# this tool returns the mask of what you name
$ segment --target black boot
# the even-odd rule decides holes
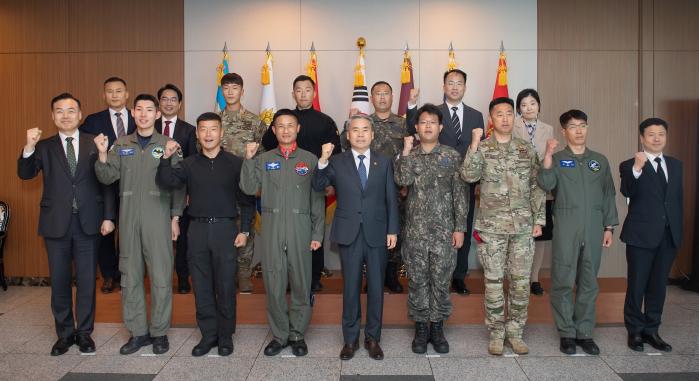
[[[444,335],[443,330],[443,321],[439,321],[437,322],[431,322],[430,335],[430,342],[432,343],[434,350],[438,353],[443,354],[449,352],[449,345]]]
[[[414,339],[412,343],[412,351],[418,354],[422,354],[426,353],[427,349],[427,344],[429,340],[430,333],[429,330],[429,326],[427,322],[415,322],[415,335]]]
[[[403,293],[403,288],[401,284],[398,279],[397,268],[396,264],[389,262],[386,267],[385,276],[385,286],[393,293]]]

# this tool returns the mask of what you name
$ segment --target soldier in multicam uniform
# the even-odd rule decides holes
[[[387,157],[394,159],[400,154],[403,149],[404,137],[408,136],[405,118],[399,116],[391,112],[392,102],[392,87],[386,81],[378,81],[371,86],[371,100],[375,110],[370,116],[374,123],[374,138],[371,143],[371,149],[379,152]],[[398,242],[395,248],[388,251],[388,259],[385,278],[385,285],[392,293],[403,293],[403,288],[398,279],[398,270],[401,264],[401,238],[399,234]],[[405,218],[405,194],[402,190],[399,199],[400,226],[404,226]],[[341,137],[341,143],[343,151],[349,150],[350,146],[346,136],[348,121],[346,121]],[[351,114],[355,114],[358,110],[352,109]]]
[[[489,104],[489,119],[494,127],[493,135],[480,143],[483,129],[473,129],[472,142],[465,157],[461,170],[461,177],[468,182],[480,181],[480,208],[474,231],[478,245],[478,257],[484,269],[486,324],[490,332],[489,354],[502,355],[505,338],[515,354],[528,354],[528,348],[522,339],[522,332],[527,319],[530,289],[529,282],[534,250],[533,237],[541,235],[545,219],[545,192],[536,184],[540,164],[535,150],[531,143],[512,136],[514,121],[514,102],[508,98],[496,98]],[[503,280],[506,274],[509,282],[507,306],[508,316],[506,322]]]
[[[434,350],[439,353],[448,353],[449,345],[443,334],[443,321],[451,315],[450,283],[456,263],[456,250],[463,245],[468,203],[466,198],[453,196],[464,194],[467,186],[458,175],[462,156],[451,147],[439,144],[438,139],[442,127],[442,116],[440,110],[432,104],[425,104],[418,111],[416,128],[421,144],[413,149],[413,136],[406,137],[402,154],[396,163],[395,180],[398,185],[409,187],[406,222],[404,233],[403,258],[406,264],[409,278],[408,314],[415,322],[415,337],[412,343],[412,351],[419,354],[426,352],[428,342],[432,343]]]
[[[244,159],[246,143],[260,143],[267,127],[257,115],[243,108],[240,102],[244,92],[242,77],[236,73],[228,73],[222,77],[221,82],[222,92],[226,102],[226,108],[220,112],[223,130],[222,148],[226,151]],[[254,229],[250,229],[249,236],[245,246],[238,251],[238,287],[240,292],[245,293],[252,292],[253,288],[251,280],[252,259],[254,252]],[[240,216],[236,221],[240,230]],[[264,151],[260,145],[259,151]]]

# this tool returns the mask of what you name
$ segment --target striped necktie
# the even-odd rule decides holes
[[[116,119],[117,131],[117,138],[119,138],[126,135],[126,131],[125,130],[123,121],[121,118],[121,113],[116,111],[115,115]]]
[[[451,121],[452,123],[452,127],[454,130],[457,140],[460,140],[461,136],[461,126],[459,117],[457,112],[459,108],[455,106],[450,108],[453,110]]]

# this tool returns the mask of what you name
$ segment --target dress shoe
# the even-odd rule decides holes
[[[414,339],[412,342],[412,351],[417,354],[422,354],[426,353],[430,335],[429,330],[429,326],[427,322],[415,322],[415,334]]]
[[[101,292],[104,294],[108,294],[113,292],[115,287],[113,278],[105,278],[103,281],[102,287],[101,288]]]
[[[635,351],[639,352],[643,352],[644,350],[644,344],[643,338],[641,334],[629,334],[627,344],[629,348]]]
[[[253,284],[250,277],[250,272],[248,271],[246,272],[239,272],[238,277],[238,289],[240,293],[252,293],[253,289]]]
[[[533,294],[538,296],[542,296],[544,294],[544,290],[540,282],[532,282],[531,285],[530,290],[532,295]]]
[[[134,336],[130,337],[127,343],[123,345],[120,349],[120,354],[125,355],[136,353],[141,347],[149,345],[152,343],[151,337],[148,335],[141,336]]]
[[[344,344],[344,345],[340,353],[340,359],[343,360],[349,360],[353,358],[356,350],[357,350],[359,346],[358,341],[356,341],[352,344]]]
[[[231,355],[233,352],[234,348],[232,340],[228,340],[227,342],[223,342],[219,341],[218,350],[218,354],[223,357]]]
[[[66,338],[59,338],[55,343],[52,348],[51,352],[51,356],[59,356],[65,354],[69,349],[75,342],[74,336],[70,336]]]
[[[644,342],[650,344],[654,348],[660,351],[667,352],[672,352],[672,347],[661,338],[656,332],[652,334],[643,334],[642,337]]]
[[[593,340],[593,339],[588,338],[586,339],[576,339],[575,342],[578,345],[582,348],[584,352],[590,355],[599,355],[600,351],[599,348]]]
[[[458,294],[466,296],[466,295],[470,295],[470,292],[466,286],[464,280],[460,279],[453,279],[452,282],[452,287],[454,291]]]
[[[317,281],[312,281],[311,287],[311,291],[314,292],[319,292],[323,290],[323,286],[319,280]]]
[[[212,348],[218,345],[216,338],[212,339],[202,338],[198,344],[192,349],[192,356],[199,357],[208,354]]]
[[[265,348],[263,353],[267,356],[275,356],[281,352],[284,348],[288,346],[288,343],[287,343],[283,345],[276,340],[274,338]]]
[[[153,351],[154,354],[162,354],[166,353],[169,349],[169,343],[167,335],[162,335],[164,336],[152,337]]]
[[[504,339],[496,338],[491,337],[489,343],[488,349],[488,353],[492,355],[500,356],[503,354],[504,348]]]
[[[399,280],[395,263],[389,263],[386,268],[385,277],[385,285],[391,293],[403,293],[403,288]]]
[[[436,353],[444,354],[449,352],[449,344],[444,335],[443,330],[443,320],[438,322],[431,322],[430,333],[430,341],[432,344],[434,349]]]
[[[576,354],[576,340],[572,338],[562,337],[564,338],[560,338],[560,344],[559,348],[561,352],[565,354],[570,355]]]
[[[520,355],[524,355],[529,353],[529,349],[525,342],[520,338],[507,338],[507,341],[512,349],[513,353]]]
[[[182,278],[184,279],[178,279],[178,293],[181,294],[188,294],[191,290],[191,286],[187,278]]]
[[[384,354],[378,342],[372,338],[365,339],[364,346],[368,352],[370,357],[375,360],[384,360]]]
[[[93,340],[88,333],[76,334],[76,341],[79,347],[80,352],[85,353],[91,353],[95,352],[96,348]]]
[[[301,340],[294,341],[290,341],[289,344],[291,346],[292,352],[295,356],[300,357],[304,356],[308,354],[308,349],[306,344],[304,340],[300,339]]]

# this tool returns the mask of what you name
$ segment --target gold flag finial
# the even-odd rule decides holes
[[[366,45],[366,41],[364,37],[359,37],[357,40],[357,45],[361,51],[362,50]]]

